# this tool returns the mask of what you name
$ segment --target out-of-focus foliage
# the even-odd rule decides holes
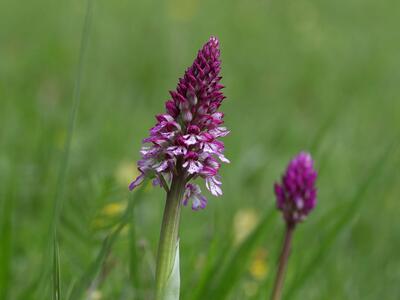
[[[222,107],[226,123],[232,132],[226,139],[226,154],[232,162],[222,169],[224,196],[217,199],[210,196],[208,208],[200,213],[183,208],[180,247],[181,299],[198,299],[260,299],[268,295],[282,236],[283,223],[275,209],[272,184],[281,174],[289,158],[301,150],[311,150],[319,173],[319,200],[316,210],[296,232],[285,291],[291,299],[397,299],[400,292],[399,186],[399,166],[400,108],[398,83],[400,79],[400,42],[398,31],[400,4],[396,1],[325,1],[225,0],[111,1],[94,1],[81,81],[81,101],[73,137],[57,233],[59,254],[57,261],[62,299],[72,295],[82,283],[89,285],[84,291],[89,299],[151,299],[154,281],[154,263],[164,201],[163,190],[146,187],[134,208],[129,206],[128,182],[136,175],[134,165],[139,156],[140,141],[154,122],[153,115],[163,111],[163,104],[201,45],[213,34],[221,41],[223,81],[227,98]],[[2,0],[0,7],[0,299],[50,299],[52,292],[53,254],[50,250],[54,233],[49,230],[53,215],[55,190],[70,118],[86,4],[81,1],[20,1]],[[119,228],[127,206],[132,217]],[[107,240],[117,229],[119,234],[111,243]]]

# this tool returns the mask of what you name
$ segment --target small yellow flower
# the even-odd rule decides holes
[[[88,296],[88,299],[93,300],[98,300],[102,299],[102,293],[98,290],[94,290],[90,292]]]
[[[249,271],[252,277],[257,280],[260,281],[264,279],[268,274],[268,270],[269,270],[267,262],[267,258],[268,254],[267,250],[264,248],[258,248],[255,253],[252,261],[250,265]]]
[[[111,217],[113,217],[120,214],[125,210],[127,206],[126,202],[115,202],[108,204],[105,206],[103,208],[101,212],[104,216]]]
[[[237,212],[234,217],[234,244],[237,245],[241,243],[250,233],[255,227],[258,223],[259,217],[257,213],[254,209],[242,209]]]
[[[90,226],[94,229],[103,229],[107,227],[111,224],[112,224],[116,217],[120,216],[125,210],[127,206],[127,201],[122,201],[124,202],[113,202],[105,205],[100,212],[96,216],[93,220]]]
[[[122,186],[127,188],[132,181],[139,175],[136,165],[134,162],[126,161],[122,161],[118,166],[115,172],[115,176],[117,183],[121,185]]]

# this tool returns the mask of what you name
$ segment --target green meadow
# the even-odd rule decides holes
[[[152,299],[157,246],[165,198],[164,190],[150,184],[130,193],[127,186],[137,175],[136,165],[142,140],[155,123],[154,115],[164,111],[164,103],[204,42],[213,34],[220,39],[225,100],[221,108],[225,115],[225,125],[232,131],[224,140],[229,163],[221,168],[224,195],[218,198],[207,193],[208,208],[196,212],[187,207],[182,209],[180,237],[181,300],[269,299],[285,224],[276,208],[273,183],[279,180],[290,158],[303,149],[312,153],[318,172],[318,203],[314,212],[296,230],[282,299],[346,300],[399,299],[400,295],[400,139],[400,42],[399,35],[400,5],[398,1],[236,0],[98,1],[22,1],[2,0],[0,4],[0,300],[62,299],[77,300]]]

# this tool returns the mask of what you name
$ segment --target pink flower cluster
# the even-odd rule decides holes
[[[188,181],[197,178],[203,178],[209,191],[216,196],[222,195],[221,182],[218,172],[220,168],[220,162],[230,162],[224,155],[224,145],[220,138],[225,136],[230,132],[222,126],[224,113],[217,111],[225,97],[221,90],[224,86],[220,84],[221,78],[219,74],[221,68],[219,42],[217,38],[211,37],[199,52],[192,66],[187,69],[183,77],[179,79],[178,85],[175,91],[170,91],[171,99],[165,103],[166,113],[156,116],[157,123],[150,131],[150,136],[142,141],[147,145],[142,147],[141,152],[142,157],[138,164],[139,175],[129,186],[131,191],[147,177],[154,178],[153,184],[161,186],[172,181],[173,176],[183,176],[186,186],[183,202],[186,206],[190,198],[194,210],[206,207],[207,200],[201,193],[200,187]]]
[[[282,179],[282,183],[275,183],[275,193],[277,200],[277,208],[282,211],[284,217],[288,225],[293,225],[304,220],[307,215],[314,209],[317,199],[317,191],[315,185],[317,177],[317,173],[314,169],[313,162],[311,155],[302,151],[290,162]]]

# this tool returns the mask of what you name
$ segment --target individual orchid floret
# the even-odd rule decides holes
[[[275,183],[275,193],[277,200],[277,208],[282,211],[284,217],[288,225],[294,225],[304,220],[307,215],[314,209],[317,199],[317,191],[315,185],[317,177],[317,173],[314,169],[313,162],[311,155],[304,152],[302,152],[292,159],[287,168],[281,183]]]
[[[157,124],[150,129],[150,135],[143,140],[144,145],[141,151],[141,158],[138,163],[138,168],[140,175],[129,185],[130,191],[141,184],[146,177],[154,179],[152,184],[162,186],[168,190],[174,177],[184,178],[185,184],[185,201],[192,199],[192,209],[204,208],[207,202],[201,194],[199,186],[187,183],[192,179],[201,178],[205,180],[207,189],[215,196],[222,195],[221,182],[218,173],[222,162],[229,163],[228,159],[224,156],[224,144],[220,139],[230,132],[222,126],[224,113],[217,111],[225,97],[222,92],[223,86],[220,82],[221,78],[220,73],[221,68],[219,42],[217,38],[211,37],[198,53],[192,65],[179,80],[176,90],[170,92],[171,98],[165,104],[166,112],[156,116]]]
[[[186,187],[183,199],[183,203],[186,207],[190,199],[192,202],[192,209],[194,210],[203,209],[205,208],[207,203],[207,199],[201,194],[201,190],[199,186],[196,184],[192,184],[190,183],[186,185]]]

